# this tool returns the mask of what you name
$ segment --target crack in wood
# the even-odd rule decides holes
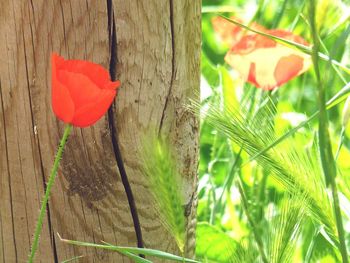
[[[28,90],[28,97],[30,108],[30,112],[32,123],[32,131],[34,131],[33,122],[33,114],[31,101],[30,96],[30,91],[28,73],[28,64],[27,60],[26,47],[24,39],[24,29],[22,26],[22,36],[23,46],[24,56],[26,79]],[[24,209],[26,217],[27,234],[28,238],[29,245],[30,247],[30,236],[28,220],[28,216],[27,203],[26,204],[27,198],[27,192],[25,187],[24,186],[23,190],[25,198],[25,207]],[[23,167],[22,162],[22,158],[21,148],[19,144],[19,141],[17,141],[17,148],[19,156],[19,162],[21,177],[23,185],[24,185],[24,177],[22,167]],[[18,122],[17,115],[16,116],[16,120],[18,124]],[[22,9],[21,11],[21,16],[22,14]],[[18,130],[19,134],[21,133]],[[17,126],[20,127],[20,126],[21,125]]]
[[[160,123],[158,131],[158,134],[160,134],[161,130],[162,129],[165,116],[168,105],[169,100],[173,86],[173,84],[175,77],[175,68],[176,64],[175,57],[175,42],[174,23],[174,7],[173,0],[169,0],[170,16],[170,28],[171,34],[172,54],[172,68],[170,84],[167,96],[165,102],[161,117]]]
[[[0,81],[0,96],[1,108],[3,116],[2,115],[4,126],[3,125],[4,132],[5,147],[6,161],[8,177],[9,196],[10,202],[10,207],[12,223],[13,242],[15,255],[16,263],[18,260],[18,255],[16,243],[15,228],[14,218],[13,205],[12,190],[10,176],[9,167],[9,163],[7,139],[6,126],[5,111],[4,107],[2,90],[1,83],[1,78]]]
[[[63,8],[62,3],[63,2],[59,1],[60,5],[62,20],[63,29],[64,35],[63,34],[64,38],[64,42],[65,46],[68,56],[69,56],[69,51],[67,42],[66,33],[66,29],[65,20]]]
[[[115,126],[114,109],[114,104],[112,104],[108,111],[108,119],[113,149],[119,171],[124,188],[127,198],[134,226],[137,241],[137,245],[140,249],[144,247],[143,243],[142,232],[137,210],[134,198],[132,191],[126,172],[119,145],[116,124]],[[108,28],[110,44],[110,62],[109,69],[111,80],[114,81],[116,80],[117,52],[117,41],[114,15],[113,6],[112,0],[107,0],[108,22]],[[144,254],[139,256],[144,257]]]
[[[31,91],[31,87],[29,77],[28,64],[25,40],[24,31],[24,29],[22,29],[22,36],[24,52],[24,59],[25,65],[26,79],[28,90],[28,98],[30,109],[31,120],[32,128],[32,136],[33,138],[37,138],[37,145],[39,146],[39,140],[37,136],[35,136],[34,131],[34,125],[35,127],[33,108]],[[50,206],[48,202],[46,213],[47,211],[48,227],[53,253],[55,263],[58,262],[57,249],[55,239],[55,237],[53,233],[53,229],[51,221]],[[42,160],[41,152],[40,147],[38,147],[40,162],[41,171],[43,187],[44,191],[46,191],[46,182],[45,177]],[[33,35],[31,35],[32,37],[32,44],[33,42]],[[35,62],[34,60],[34,64],[35,66]]]

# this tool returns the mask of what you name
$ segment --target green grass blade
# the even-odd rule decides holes
[[[348,33],[341,36],[340,37],[336,42],[336,45],[332,48],[331,53],[332,53],[339,48],[339,44],[342,42],[344,43],[348,35]],[[330,64],[332,67],[344,84],[347,84],[347,82],[346,80],[340,71],[334,64],[330,63]],[[322,47],[326,52],[326,53],[329,57],[333,57],[328,55],[330,54],[329,53],[326,46],[322,40],[323,39],[319,39]]]
[[[321,77],[321,73],[319,67],[319,60],[318,52],[320,44],[316,24],[316,12],[315,14],[316,4],[315,0],[310,0],[310,12],[309,12],[311,31],[314,44],[312,56],[314,66],[315,70],[318,88],[318,99],[320,111],[319,116],[319,128],[318,132],[319,138],[319,148],[324,175],[330,186],[332,191],[334,211],[339,241],[339,247],[342,257],[343,263],[349,263],[348,258],[345,240],[345,236],[340,207],[337,187],[335,179],[336,177],[336,165],[334,160],[328,126],[328,118],[325,105],[326,95],[324,81]]]
[[[62,261],[60,262],[62,263],[68,263],[79,259],[85,257],[81,255],[82,256],[78,256]]]
[[[152,261],[145,259],[137,255],[126,251],[120,250],[118,252],[123,255],[126,256],[131,259],[135,261],[133,262],[140,263],[152,263]]]
[[[283,16],[287,6],[289,0],[284,0],[281,7],[276,14],[274,20],[273,19],[273,23],[272,27],[274,28],[278,27],[279,24]]]
[[[104,242],[104,244],[98,244],[86,242],[72,240],[64,239],[59,236],[61,241],[73,245],[80,246],[91,247],[109,250],[118,252],[131,258],[137,262],[145,263],[149,263],[153,261],[151,261],[140,257],[135,254],[142,254],[148,256],[153,256],[159,258],[164,259],[181,262],[195,263],[199,263],[198,261],[181,257],[179,256],[157,250],[144,248],[139,248],[129,247],[117,246]]]
[[[305,6],[306,0],[303,0],[303,1],[298,10],[297,14],[294,19],[289,28],[291,32],[292,31],[293,31],[297,24],[302,14],[302,12]]]
[[[135,262],[140,263],[152,263],[151,261],[140,257],[138,255],[132,254],[128,251],[117,246],[109,245],[105,244],[98,244],[86,242],[71,240],[60,238],[62,237],[58,234],[60,241],[73,245],[79,246],[92,247],[102,249],[111,250],[117,252],[130,258],[134,260]],[[142,252],[144,255],[146,254]]]

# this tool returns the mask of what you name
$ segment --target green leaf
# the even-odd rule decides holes
[[[229,262],[233,254],[237,247],[237,242],[232,238],[228,235],[220,230],[216,227],[203,222],[202,222],[197,224],[197,241],[196,254],[198,258],[212,262],[224,263]]]
[[[223,184],[225,180],[226,175],[229,173],[229,169],[228,160],[214,160],[210,165],[210,169],[209,171],[211,175],[213,178],[215,185],[217,185],[218,186]]]
[[[210,62],[208,58],[205,54],[206,53],[202,52],[201,59],[201,70],[202,74],[207,81],[210,86],[213,87],[218,87],[220,83],[220,78],[218,69]]]
[[[219,69],[221,77],[221,81],[223,98],[224,104],[226,108],[228,104],[229,105],[233,105],[236,107],[238,104],[239,106],[238,101],[236,95],[236,85],[237,85],[231,76],[228,71],[225,67],[221,66]]]

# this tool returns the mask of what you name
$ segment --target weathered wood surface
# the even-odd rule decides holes
[[[183,175],[187,183],[184,193],[188,202],[195,191],[198,150],[197,140],[198,126],[195,117],[186,110],[183,104],[199,90],[200,28],[200,0],[162,1],[154,0],[104,1],[82,0],[67,1],[63,0],[0,0],[0,219],[0,262],[24,262],[28,254],[45,184],[49,174],[59,139],[62,135],[64,124],[57,120],[51,110],[50,95],[50,55],[53,50],[67,58],[88,59],[109,68],[111,50],[117,48],[117,73],[122,85],[115,102],[113,119],[104,118],[91,128],[79,129],[75,128],[69,140],[63,159],[60,172],[52,193],[47,216],[45,220],[36,262],[55,262],[83,255],[79,262],[130,262],[115,253],[67,245],[58,240],[56,233],[66,238],[95,242],[104,241],[120,245],[136,246],[136,239],[128,205],[117,167],[108,121],[113,121],[118,129],[118,138],[129,180],[135,196],[146,246],[176,253],[175,242],[162,226],[156,215],[146,183],[140,171],[140,161],[137,157],[142,136],[150,128],[158,130],[167,135],[177,150]],[[108,12],[113,13],[116,26],[117,47],[112,45],[108,27]],[[189,220],[189,253],[193,253],[193,221]],[[194,218],[195,208],[189,217]]]

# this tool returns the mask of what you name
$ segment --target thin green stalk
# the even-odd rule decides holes
[[[62,155],[64,148],[65,145],[69,135],[72,129],[72,125],[68,124],[65,128],[63,136],[60,142],[59,146],[54,162],[49,179],[49,180],[46,187],[45,195],[42,201],[40,212],[35,231],[33,243],[31,249],[31,254],[29,255],[28,262],[31,263],[33,262],[38,246],[40,236],[42,228],[44,216],[45,216],[48,202],[52,186],[53,186],[57,173],[57,172]]]
[[[264,206],[266,193],[266,189],[267,181],[269,173],[265,170],[263,172],[263,176],[260,182],[259,181],[260,186],[258,190],[258,205],[257,212],[258,216],[257,217],[260,222],[263,219],[264,215]]]
[[[304,7],[306,2],[306,0],[304,0],[300,6],[298,10],[297,14],[294,19],[289,28],[290,31],[293,31],[295,28],[300,18]]]
[[[263,11],[264,3],[265,5],[265,0],[260,0],[258,4],[258,6],[255,13],[254,14],[250,20],[248,24],[250,26],[253,22],[258,20],[260,15]]]
[[[248,205],[248,201],[245,194],[243,187],[239,179],[238,183],[238,187],[241,197],[242,202],[242,206],[248,221],[252,229],[256,242],[258,246],[258,249],[260,253],[262,260],[264,263],[268,263],[268,261],[265,253],[262,239],[259,233],[256,225],[249,211]]]
[[[337,188],[335,179],[336,177],[336,168],[331,146],[331,144],[328,127],[328,118],[325,105],[326,101],[325,88],[322,81],[318,63],[318,53],[320,45],[315,22],[315,8],[316,4],[315,0],[310,0],[310,23],[314,45],[312,55],[312,57],[316,75],[318,88],[318,97],[320,110],[319,111],[319,128],[318,132],[319,138],[319,148],[322,166],[326,181],[331,187],[336,224],[339,240],[339,247],[342,257],[343,263],[349,263],[348,259],[347,250],[345,242],[345,237],[341,213]]]
[[[243,149],[243,147],[241,147],[234,161],[231,166],[230,171],[226,177],[224,184],[222,188],[222,191],[219,197],[219,198],[214,206],[213,210],[214,216],[215,218],[215,213],[217,212],[217,208],[220,207],[221,209],[220,214],[222,218],[224,212],[224,209],[221,208],[223,207],[222,202],[223,197],[226,191],[229,193],[231,184],[232,184],[233,178],[236,172],[236,168],[238,163],[238,161],[240,158],[241,153]]]
[[[214,225],[215,221],[215,212],[217,204],[216,195],[215,190],[216,188],[212,180],[210,180],[211,187],[211,191],[213,200],[212,203],[213,203],[212,206],[210,217],[209,223],[212,225]]]
[[[308,246],[305,258],[305,263],[310,263],[311,261],[312,254],[313,254],[316,243],[316,239],[320,232],[320,228],[318,227],[317,227],[311,237],[311,240],[309,246]]]
[[[345,128],[343,125],[340,135],[339,143],[335,156],[335,158],[336,162],[339,156],[340,151],[344,142],[345,136]]]
[[[284,0],[282,4],[282,5],[277,12],[273,21],[272,29],[273,28],[277,28],[283,16],[287,6],[287,4],[289,0]]]

